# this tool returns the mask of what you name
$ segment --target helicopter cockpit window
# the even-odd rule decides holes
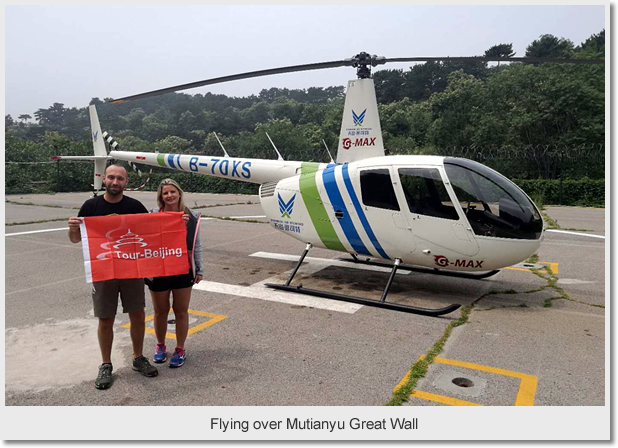
[[[362,170],[360,176],[362,199],[364,205],[384,209],[400,211],[400,209],[395,194],[390,174],[388,169]]]
[[[402,186],[406,199],[409,210],[411,213],[453,220],[459,220],[457,212],[446,190],[438,170],[434,168],[402,168],[398,170]]]
[[[464,159],[455,159],[447,158],[444,162],[445,170],[455,193],[468,220],[475,234],[484,236],[519,239],[540,239],[543,227],[543,221],[536,207],[528,197],[513,183],[503,176],[479,163]]]

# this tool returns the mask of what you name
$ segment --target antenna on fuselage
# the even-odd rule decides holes
[[[216,132],[213,131],[213,133],[221,147],[226,157],[230,157],[217,135]]]
[[[276,147],[274,143],[267,132],[266,133],[266,134],[273,147],[277,153],[278,155],[278,160],[282,161],[284,160],[283,158]]]
[[[330,158],[330,162],[333,163],[335,163],[333,158],[326,143],[324,139],[322,140],[325,147],[328,153]]]

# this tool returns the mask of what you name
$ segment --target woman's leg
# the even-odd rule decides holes
[[[167,323],[170,306],[170,290],[159,292],[151,291],[151,295],[154,311],[154,328],[158,343],[165,343],[165,339],[167,331]]]
[[[184,345],[187,337],[188,329],[188,311],[192,288],[191,286],[186,288],[176,289],[173,290],[173,307],[176,323],[176,327],[177,347],[184,349]]]

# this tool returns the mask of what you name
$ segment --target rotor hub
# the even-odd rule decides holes
[[[371,77],[371,68],[381,64],[385,64],[386,61],[384,56],[371,55],[365,52],[362,52],[349,59],[345,60],[347,65],[357,68],[357,75],[359,79],[365,79]]]

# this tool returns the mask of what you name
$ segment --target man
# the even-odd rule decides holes
[[[145,327],[145,304],[144,283],[143,279],[116,279],[99,282],[94,282],[92,292],[95,316],[99,318],[98,337],[102,358],[102,362],[95,384],[96,389],[107,389],[113,384],[112,373],[111,353],[113,338],[113,326],[115,318],[119,293],[122,300],[123,312],[129,314],[130,322],[130,332],[133,348],[133,370],[139,371],[143,376],[152,377],[158,375],[158,370],[142,355]],[[82,205],[77,217],[68,218],[69,230],[68,235],[71,242],[78,244],[81,240],[80,224],[83,217],[96,216],[105,216],[117,214],[135,214],[148,212],[141,202],[123,195],[124,190],[128,182],[128,176],[125,168],[117,164],[111,164],[105,171],[103,180],[106,190],[104,195],[95,197],[88,200]]]

